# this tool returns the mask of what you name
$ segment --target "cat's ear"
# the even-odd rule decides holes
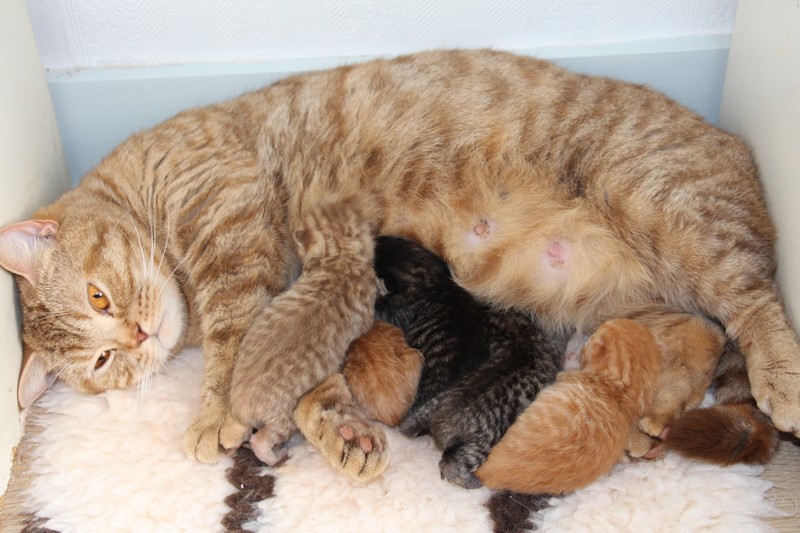
[[[44,248],[58,230],[58,223],[51,220],[29,220],[9,225],[0,230],[0,266],[13,273],[25,277],[31,284],[36,285],[39,262]]]
[[[34,403],[52,384],[56,379],[54,375],[48,372],[41,356],[34,352],[26,352],[23,363],[18,385],[18,402],[21,409],[25,409]]]

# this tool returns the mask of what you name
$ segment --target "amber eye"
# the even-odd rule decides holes
[[[96,309],[101,311],[105,311],[109,309],[110,303],[108,297],[102,291],[92,284],[90,283],[87,287],[87,293],[89,300],[90,304]]]
[[[109,349],[111,350],[106,350],[102,352],[98,358],[95,363],[95,370],[102,368],[113,356],[115,353],[115,349]]]

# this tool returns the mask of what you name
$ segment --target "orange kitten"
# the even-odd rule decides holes
[[[653,396],[653,386],[661,366],[661,354],[653,336],[645,327],[631,320],[615,319],[603,323],[590,338],[581,353],[582,369],[561,372],[554,384],[540,392],[538,397],[521,415],[491,451],[486,461],[475,473],[488,488],[518,492],[561,494],[586,486],[608,471],[623,457],[631,424],[643,415]]]

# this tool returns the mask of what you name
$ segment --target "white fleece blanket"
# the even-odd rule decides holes
[[[40,519],[37,526],[66,533],[70,532],[225,531],[221,521],[230,510],[223,500],[243,487],[234,487],[225,477],[233,459],[225,457],[218,465],[203,465],[186,459],[181,447],[182,434],[199,409],[199,387],[202,362],[198,351],[185,351],[161,374],[154,379],[145,398],[135,389],[87,397],[57,383],[40,401],[45,412],[35,420],[44,427],[31,460],[35,479],[28,489],[27,508]],[[262,474],[275,476],[274,495],[258,503],[258,517],[245,525],[247,529],[268,532],[488,532],[496,526],[484,505],[491,492],[485,489],[467,491],[440,480],[438,470],[439,453],[428,438],[409,439],[389,429],[391,463],[384,475],[367,484],[356,482],[334,471],[316,451],[298,438],[286,463],[276,469],[264,468]],[[693,463],[671,454],[662,460],[621,465],[586,489],[550,502],[553,506],[532,517],[541,531],[585,532],[734,531],[738,533],[770,531],[762,519],[778,513],[766,493],[772,484],[759,478],[762,468],[745,466],[725,468]]]

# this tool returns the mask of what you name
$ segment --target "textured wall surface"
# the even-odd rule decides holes
[[[491,47],[514,49],[606,43],[731,32],[737,0],[329,0],[26,0],[42,61],[47,69],[222,62],[390,54],[440,47]]]

